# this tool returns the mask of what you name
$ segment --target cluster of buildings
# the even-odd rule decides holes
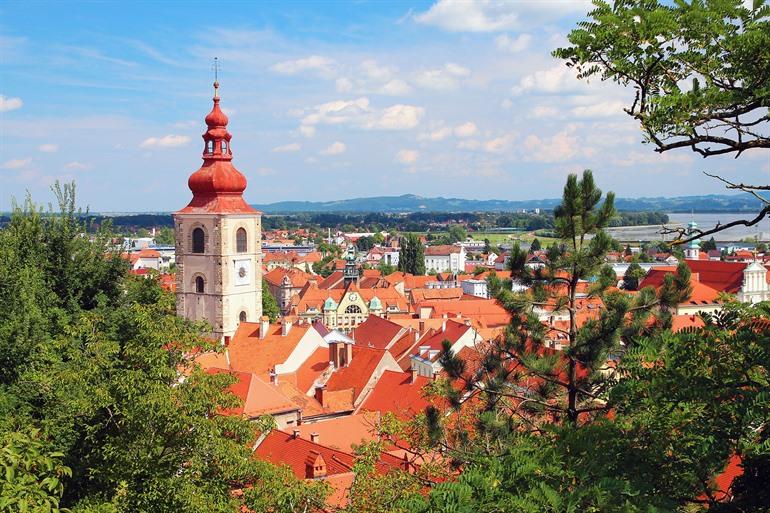
[[[253,419],[271,415],[277,427],[261,435],[254,448],[254,457],[289,466],[298,479],[325,479],[335,491],[329,501],[333,506],[345,506],[353,479],[354,445],[379,439],[378,425],[387,414],[407,420],[436,401],[423,390],[444,372],[439,355],[447,342],[452,352],[473,366],[485,346],[504,334],[510,314],[489,296],[487,279],[494,273],[501,279],[509,278],[505,255],[485,254],[469,265],[464,245],[428,246],[424,254],[428,277],[361,268],[363,263],[398,263],[397,247],[376,246],[361,259],[351,250],[323,277],[312,269],[324,257],[310,245],[289,244],[289,234],[274,234],[268,247],[262,246],[261,215],[242,199],[247,179],[233,166],[227,116],[220,110],[216,83],[213,110],[205,117],[203,164],[188,180],[193,196],[189,204],[174,214],[176,267],[175,282],[178,315],[194,320],[206,320],[223,346],[221,351],[191,355],[207,373],[228,373],[236,379],[230,390],[242,400],[242,406],[223,413]],[[691,268],[692,297],[677,307],[675,329],[699,324],[695,312],[720,310],[725,292],[749,303],[770,299],[770,277],[766,265],[754,255],[750,261],[716,261],[690,245],[684,262]],[[379,472],[395,468],[413,472],[420,460],[407,447],[387,443],[376,465]],[[536,312],[548,328],[549,345],[557,351],[569,343],[563,335],[568,313],[545,308]],[[678,262],[669,258],[648,265],[640,286],[659,287]],[[604,307],[600,299],[587,295],[589,283],[582,283],[578,300],[578,320],[596,319]],[[262,312],[263,279],[282,311],[279,319],[272,323]],[[138,260],[161,264],[161,252],[143,247],[136,254]],[[544,266],[546,252],[529,253],[527,266]],[[619,284],[629,263],[619,254],[615,264]]]

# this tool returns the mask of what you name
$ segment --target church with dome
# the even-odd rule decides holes
[[[243,197],[247,184],[245,176],[235,168],[232,162],[231,134],[227,131],[228,119],[220,107],[219,84],[214,82],[213,109],[205,118],[207,129],[203,136],[203,165],[188,178],[188,185],[193,195],[189,204],[174,214],[177,273],[176,296],[178,314],[190,320],[206,320],[212,327],[212,335],[227,343],[241,321],[259,321],[262,314],[261,213],[247,204]]]

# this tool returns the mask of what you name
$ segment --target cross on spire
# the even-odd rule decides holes
[[[215,80],[213,85],[215,90],[214,93],[214,97],[218,99],[218,89],[219,85],[218,78],[218,72],[220,68],[219,65],[218,61],[218,57],[214,57],[214,61],[212,66],[212,70],[214,71]]]

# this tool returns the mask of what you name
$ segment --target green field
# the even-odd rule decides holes
[[[557,239],[539,236],[535,236],[533,232],[497,233],[499,232],[473,232],[468,234],[472,239],[482,241],[487,238],[492,245],[499,245],[505,243],[511,243],[516,241],[531,242],[534,238],[538,238],[542,245],[545,246],[557,241]],[[434,235],[438,236],[446,234],[448,232],[430,232]],[[423,237],[428,232],[411,232]]]

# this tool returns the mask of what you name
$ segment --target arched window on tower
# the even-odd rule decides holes
[[[247,314],[245,311],[241,311],[239,315],[239,321],[242,322],[246,322],[247,320]]]
[[[195,228],[192,233],[192,253],[204,253],[205,239],[205,234],[202,228]]]
[[[227,141],[223,140],[221,143],[221,150],[222,154],[227,154],[228,150],[228,145]]]
[[[213,141],[207,141],[206,146],[206,153],[208,153],[210,154],[214,152],[214,145]]]
[[[203,277],[199,276],[195,278],[195,281],[196,293],[204,293],[205,291],[205,282]]]
[[[247,231],[243,228],[239,228],[236,232],[236,251],[239,253],[245,253],[247,250]]]

